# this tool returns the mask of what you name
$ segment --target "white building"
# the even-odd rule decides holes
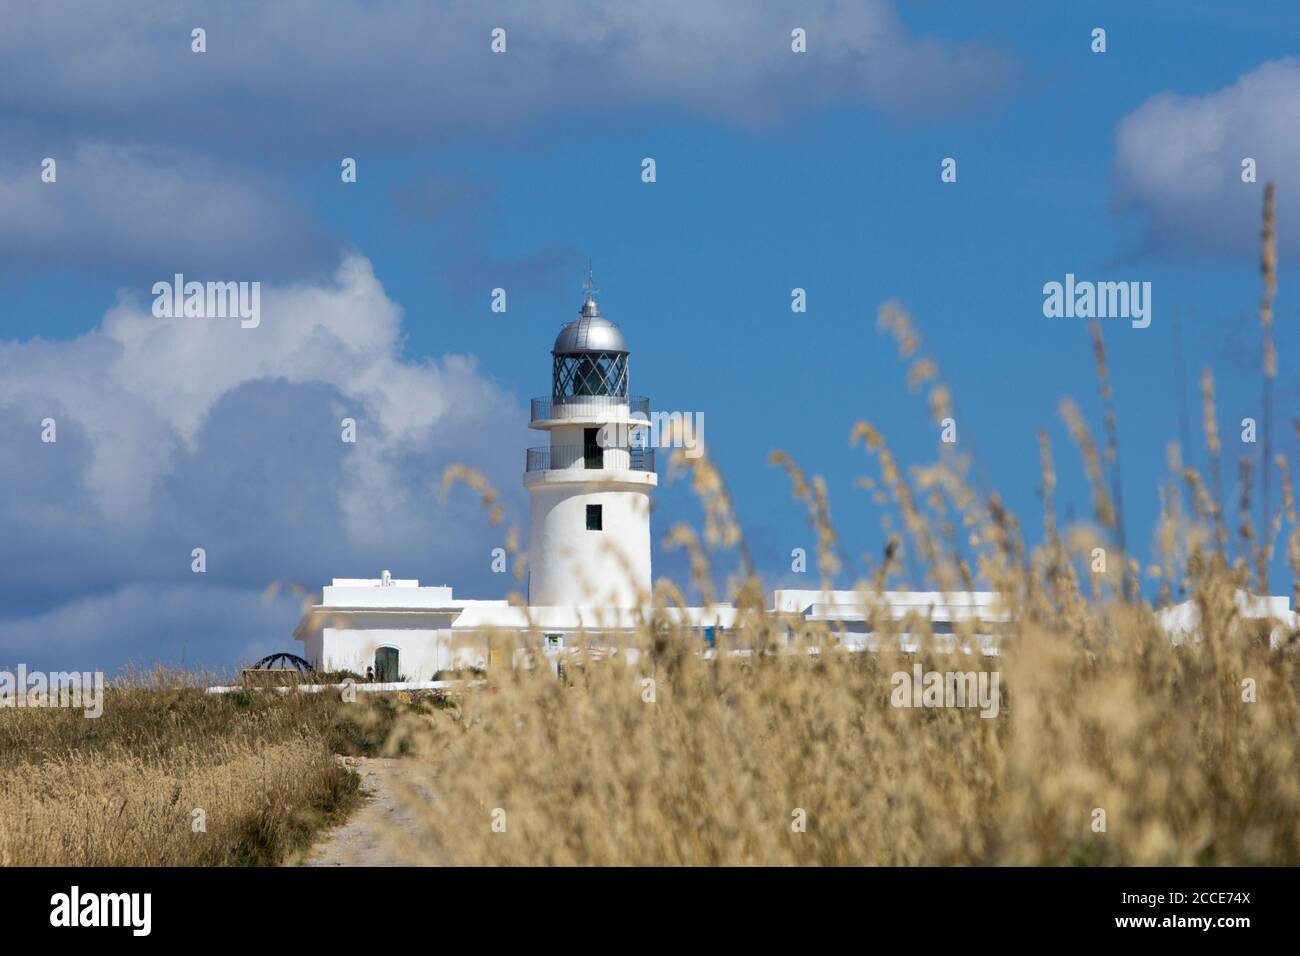
[[[371,673],[378,679],[429,680],[441,672],[485,667],[499,658],[492,639],[505,646],[500,632],[541,632],[557,648],[572,634],[632,634],[651,591],[650,497],[659,480],[654,470],[654,452],[645,439],[649,418],[649,400],[629,395],[628,349],[618,326],[602,317],[589,282],[588,293],[577,318],[563,327],[553,346],[551,396],[532,400],[530,426],[548,435],[548,444],[527,450],[524,483],[531,497],[528,555],[527,608],[511,606],[504,600],[456,600],[450,586],[421,587],[416,580],[392,579],[386,571],[380,579],[335,579],[295,628],[294,637],[304,643],[304,656],[317,670]],[[734,624],[735,608],[724,605],[672,613],[702,631]]]
[[[578,634],[612,640],[634,633],[651,590],[650,499],[657,482],[653,451],[645,440],[649,400],[629,395],[629,353],[619,328],[601,316],[590,283],[578,318],[564,326],[553,345],[551,396],[532,400],[530,427],[549,435],[549,444],[527,450],[523,481],[531,496],[526,609],[500,600],[458,600],[449,586],[420,586],[417,580],[392,579],[386,570],[380,579],[335,579],[298,623],[293,636],[304,643],[304,657],[319,670],[371,674],[379,681],[426,681],[443,674],[506,662],[505,649],[510,633],[545,633],[548,647],[559,648]],[[996,655],[999,628],[1009,620],[994,593],[885,592],[870,598],[852,590],[775,590],[771,608],[796,627],[800,621],[829,625],[851,649],[874,649],[880,645],[868,628],[867,604],[899,620],[919,614],[940,641],[965,621],[976,624],[965,651]],[[1273,641],[1298,622],[1285,597],[1247,598],[1238,601],[1244,617],[1274,619]],[[706,637],[734,625],[737,610],[729,605],[667,612]],[[1189,602],[1161,610],[1158,619],[1177,641],[1196,634],[1195,608]],[[906,636],[902,649],[914,649]]]

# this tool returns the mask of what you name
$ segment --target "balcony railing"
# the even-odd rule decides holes
[[[565,469],[582,470],[601,469],[621,469],[654,472],[654,449],[634,446],[562,445],[541,447],[528,449],[526,455],[526,472]]]
[[[559,398],[547,397],[531,399],[531,421],[562,420],[568,418],[608,417],[611,411],[623,407],[627,407],[629,417],[634,415],[649,416],[649,398],[640,396],[576,395]]]

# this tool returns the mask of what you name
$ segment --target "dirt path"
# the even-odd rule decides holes
[[[343,758],[345,764],[361,776],[361,788],[368,798],[344,824],[322,834],[312,848],[295,863],[306,866],[392,866],[411,865],[412,861],[402,851],[403,842],[408,846],[420,829],[395,792],[395,784],[407,779],[407,764],[398,758]]]

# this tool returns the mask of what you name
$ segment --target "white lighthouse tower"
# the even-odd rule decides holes
[[[551,396],[532,401],[530,427],[549,433],[549,445],[527,450],[524,484],[531,494],[528,602],[533,607],[638,607],[648,598],[651,584],[650,497],[657,483],[652,450],[645,445],[649,399],[628,396],[628,349],[619,327],[601,316],[589,273],[585,299],[578,317],[562,328],[553,347]]]

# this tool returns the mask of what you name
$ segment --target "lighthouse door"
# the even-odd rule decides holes
[[[599,428],[584,428],[584,469],[603,469],[603,454],[604,450],[599,443]]]

